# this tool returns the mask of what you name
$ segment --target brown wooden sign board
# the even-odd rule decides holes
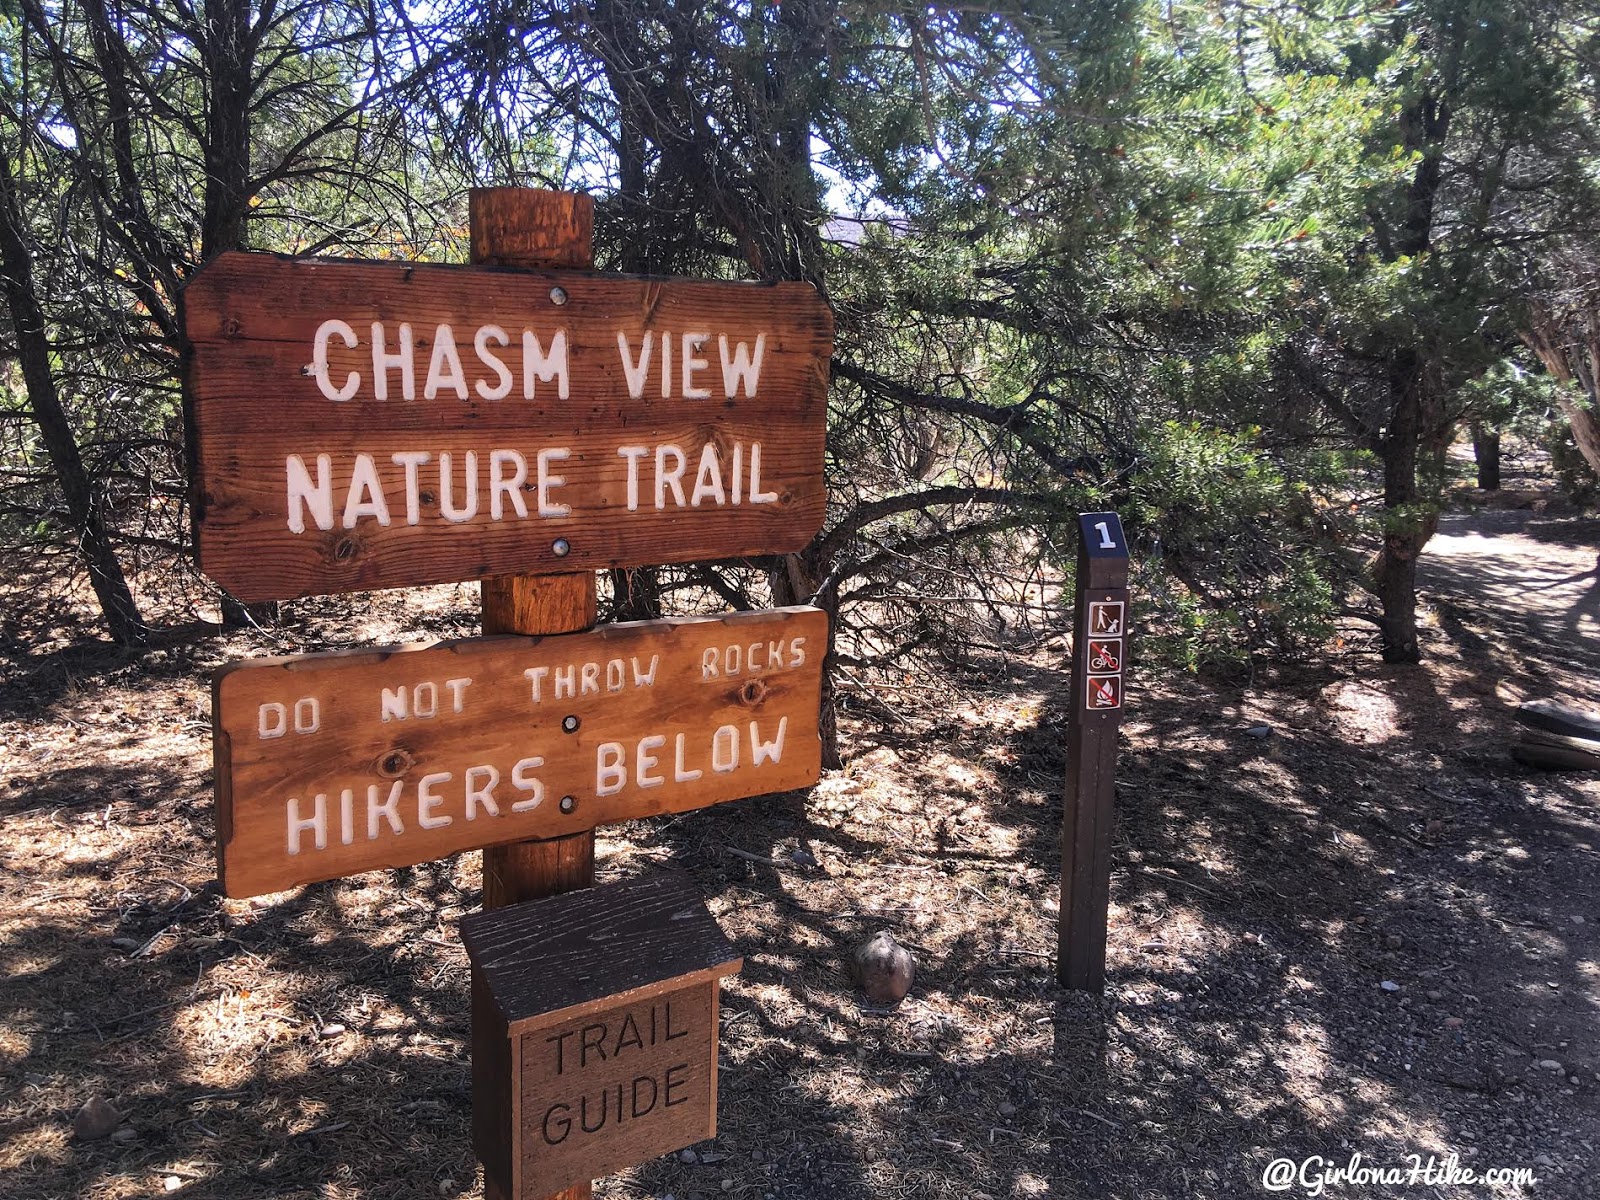
[[[832,314],[810,285],[710,282],[493,267],[382,263],[227,253],[207,265],[184,289],[184,314],[193,352],[186,379],[198,554],[205,572],[243,601],[437,583],[514,573],[552,573],[796,551],[818,530],[824,514],[823,459]]]
[[[690,879],[680,871],[657,874],[470,916],[461,923],[473,970],[472,1050],[474,1143],[490,1183],[506,1198],[533,1200],[715,1135],[719,978],[740,969],[742,960],[722,934]]]
[[[243,897],[516,840],[551,837],[614,822],[812,785],[820,777],[819,711],[828,617],[819,609],[803,608],[620,624],[561,636],[477,638],[402,649],[345,652],[248,661],[221,669],[213,682],[213,702],[220,875],[227,895]]]

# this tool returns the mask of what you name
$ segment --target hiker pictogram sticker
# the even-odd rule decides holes
[[[1120,638],[1112,639],[1090,639],[1088,643],[1088,671],[1095,674],[1120,673],[1122,669],[1122,642]]]
[[[1121,636],[1124,630],[1124,601],[1119,601],[1089,602],[1089,622],[1088,631],[1090,635]]]

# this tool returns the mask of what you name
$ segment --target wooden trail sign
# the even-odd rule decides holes
[[[1117,513],[1079,514],[1079,553],[1077,563],[1073,660],[1062,839],[1062,867],[1057,959],[1058,980],[1071,990],[1103,991],[1109,898],[1111,837],[1114,814],[1117,738],[1124,699],[1123,685],[1128,641],[1128,549]]]
[[[513,573],[555,573],[798,551],[819,528],[824,514],[823,457],[832,314],[810,285],[710,282],[498,267],[383,263],[228,252],[204,267],[184,289],[185,323],[193,348],[186,385],[198,556],[206,573],[243,601],[447,582]]]
[[[470,848],[577,832],[601,824],[807,786],[820,778],[819,711],[828,617],[821,610],[801,607],[706,618],[682,618],[606,626],[587,632],[547,637],[498,636],[403,649],[332,653],[245,662],[221,669],[212,684],[220,874],[227,895],[242,898],[382,867],[414,864]]]
[[[488,1190],[509,1200],[529,1200],[709,1138],[716,1133],[718,980],[741,969],[742,960],[720,931],[690,879],[680,871],[661,873],[468,916],[460,924],[473,969],[472,1048],[474,1146],[484,1166]]]

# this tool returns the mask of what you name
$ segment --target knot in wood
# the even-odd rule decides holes
[[[403,749],[394,749],[381,757],[377,765],[378,773],[388,778],[398,778],[404,775],[414,763],[413,757]]]

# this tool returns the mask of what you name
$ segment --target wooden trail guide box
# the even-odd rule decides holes
[[[533,1200],[673,1151],[716,1134],[719,980],[740,970],[742,959],[723,935],[687,874],[665,872],[466,916],[459,923],[472,966],[473,1142],[486,1174],[486,1195],[507,1200]]]

